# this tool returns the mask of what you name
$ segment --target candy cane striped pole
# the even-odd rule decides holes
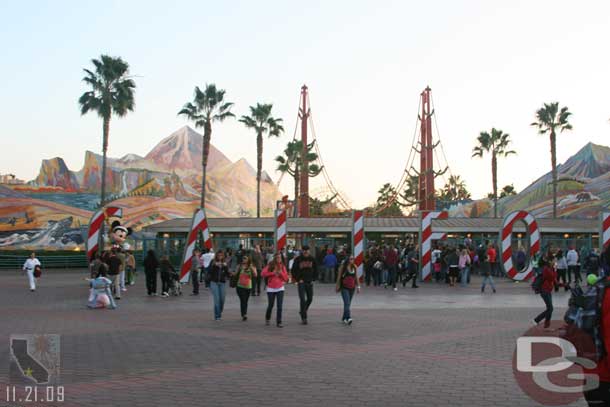
[[[90,261],[97,250],[98,250],[102,236],[101,237],[102,226],[107,219],[111,217],[115,217],[122,218],[122,208],[116,207],[107,207],[101,209],[94,213],[90,220],[87,235],[87,256]]]
[[[286,247],[287,239],[287,229],[286,225],[287,219],[287,213],[285,207],[281,209],[276,209],[275,213],[274,230],[274,237],[275,249],[276,253],[283,253]]]
[[[431,251],[432,240],[441,240],[446,238],[447,234],[443,232],[432,232],[432,219],[448,219],[448,212],[444,211],[420,211],[420,257],[421,277],[423,281],[429,281],[432,276]]]
[[[525,211],[514,211],[505,217],[500,233],[502,253],[502,261],[504,270],[509,277],[514,280],[519,281],[527,280],[533,274],[533,263],[531,260],[540,250],[541,236],[537,223],[533,215]],[[515,222],[522,221],[526,224],[527,230],[527,235],[529,239],[530,253],[530,259],[526,268],[520,271],[515,268],[513,263],[512,256],[513,252],[512,247],[512,234]]]
[[[183,259],[180,271],[180,282],[185,283],[189,281],[192,259],[200,230],[202,232],[204,245],[208,249],[212,249],[212,242],[210,238],[210,233],[204,209],[198,208],[195,212],[192,221],[191,227],[187,239],[183,256]]]
[[[358,279],[362,282],[364,268],[363,265],[364,253],[363,255],[364,241],[364,214],[362,210],[353,211],[352,217],[353,221],[352,236],[352,253],[357,270]]]
[[[610,212],[601,212],[600,215],[601,224],[601,228],[599,236],[600,246],[600,254],[604,251],[610,243]]]

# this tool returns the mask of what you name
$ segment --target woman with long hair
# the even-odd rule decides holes
[[[225,288],[227,279],[230,279],[231,275],[229,271],[228,266],[225,260],[225,253],[221,250],[216,253],[215,257],[210,266],[206,281],[208,282],[213,295],[214,303],[214,317],[216,321],[220,321],[224,307],[225,297],[226,292]]]
[[[243,321],[247,320],[248,301],[252,291],[253,281],[257,275],[257,271],[248,256],[244,255],[241,264],[237,266],[234,278],[236,278],[236,291],[240,301],[240,306],[241,316]]]
[[[344,324],[351,325],[353,321],[351,317],[351,303],[356,290],[360,293],[360,286],[358,282],[357,271],[353,256],[350,256],[340,267],[336,283],[336,291],[341,293],[344,307],[343,308],[343,314],[342,321]]]
[[[277,300],[277,305],[276,324],[278,328],[282,328],[282,312],[285,283],[288,282],[288,274],[283,262],[281,253],[277,252],[262,272],[262,277],[266,279],[267,285],[266,290],[268,298],[268,304],[265,317],[266,325],[270,324],[271,316],[275,301]]]

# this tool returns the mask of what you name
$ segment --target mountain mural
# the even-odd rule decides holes
[[[610,208],[610,147],[588,143],[564,163],[558,166],[558,216],[565,218],[596,218],[601,210]],[[506,197],[498,201],[498,210],[499,216],[503,216],[513,211],[525,209],[539,217],[552,217],[552,173],[548,172],[536,180],[517,195]],[[484,199],[454,206],[449,209],[450,216],[472,217],[479,216],[491,216],[493,212],[493,203],[488,199]]]
[[[70,170],[61,157],[43,160],[37,177],[24,185],[0,185],[0,249],[35,248],[42,242],[49,248],[71,249],[83,247],[82,232],[98,204],[102,177],[102,156],[86,150],[82,168],[76,171]],[[162,140],[144,156],[128,154],[120,158],[107,157],[107,170],[105,175],[108,197],[113,204],[124,208],[124,222],[136,230],[153,223],[179,217],[190,217],[199,204],[202,181],[201,159],[203,146],[202,135],[186,125]],[[254,216],[256,209],[256,171],[245,158],[232,163],[217,147],[211,146],[207,169],[206,202],[207,215],[211,217]],[[276,185],[267,174],[263,173],[261,184],[261,206],[263,214],[270,216],[277,200],[282,197]],[[53,233],[42,239],[41,233],[51,229]]]

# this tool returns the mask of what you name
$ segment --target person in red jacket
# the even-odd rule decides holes
[[[269,325],[274,304],[277,298],[277,309],[276,322],[278,328],[282,328],[282,313],[284,290],[285,283],[288,282],[288,273],[282,261],[282,257],[281,253],[275,253],[273,260],[262,270],[262,276],[267,282],[267,286],[268,306],[266,312],[266,325]]]
[[[600,333],[602,337],[604,346],[605,354],[598,362],[596,367],[593,370],[583,369],[585,374],[597,374],[599,381],[599,386],[595,389],[584,392],[584,396],[589,406],[606,406],[610,405],[610,295],[608,292],[610,288],[606,286],[602,302],[600,322]]]
[[[543,282],[540,291],[540,295],[544,302],[546,307],[546,309],[535,318],[533,320],[534,325],[538,325],[544,318],[544,328],[549,328],[553,310],[552,297],[552,293],[554,289],[554,285],[557,278],[557,274],[553,267],[549,263],[547,259],[541,258],[538,265],[543,269],[542,274]]]

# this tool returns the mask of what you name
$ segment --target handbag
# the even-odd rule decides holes
[[[241,272],[241,270],[232,275],[229,282],[230,287],[233,288],[237,287],[237,283],[238,281],[239,275]]]
[[[36,265],[34,269],[34,277],[36,278],[40,278],[41,276],[41,267],[38,265]]]

